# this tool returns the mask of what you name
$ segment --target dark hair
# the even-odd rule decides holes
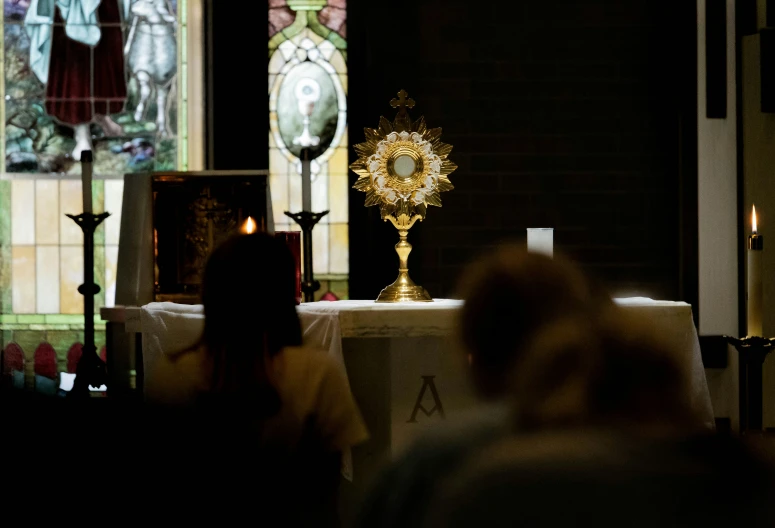
[[[461,295],[465,302],[461,315],[460,328],[462,342],[473,360],[472,371],[476,387],[484,397],[502,397],[512,379],[507,375],[518,359],[524,347],[535,332],[549,321],[613,302],[606,293],[593,287],[581,271],[562,257],[549,258],[543,255],[530,253],[517,246],[504,246],[485,256],[467,269],[460,286]]]
[[[271,384],[266,371],[265,360],[278,354],[284,347],[302,345],[301,328],[296,309],[294,260],[290,252],[282,242],[267,234],[240,235],[226,241],[213,252],[207,263],[204,274],[202,300],[205,312],[203,339],[212,371],[210,394],[234,397],[244,403],[258,404],[259,412],[269,417],[279,410],[280,403],[278,394]]]

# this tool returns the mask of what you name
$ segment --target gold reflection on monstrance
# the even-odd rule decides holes
[[[349,167],[360,176],[353,188],[367,193],[365,206],[379,205],[382,219],[390,222],[398,229],[400,241],[395,247],[399,257],[399,275],[395,282],[382,290],[376,302],[432,301],[431,297],[423,287],[413,283],[408,273],[408,258],[412,247],[407,240],[408,232],[415,222],[424,220],[428,205],[441,206],[440,192],[454,189],[447,176],[458,167],[448,158],[453,146],[441,142],[441,128],[428,129],[423,116],[412,122],[407,109],[413,108],[415,103],[402,89],[390,103],[393,108],[398,108],[398,113],[392,123],[382,116],[377,129],[365,129],[366,142],[354,146],[360,158]]]

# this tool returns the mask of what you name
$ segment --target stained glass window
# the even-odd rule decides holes
[[[189,43],[201,43],[201,0],[4,0],[2,31],[3,76],[0,85],[2,127],[0,131],[0,225],[0,315],[4,331],[20,323],[64,325],[74,322],[72,316],[83,312],[83,297],[76,291],[83,279],[82,232],[65,214],[82,212],[79,152],[91,148],[95,159],[93,191],[95,213],[107,209],[112,215],[95,235],[95,277],[102,290],[95,300],[96,306],[113,305],[124,174],[155,170],[201,169],[201,148],[188,148],[201,142],[202,81],[190,72],[201,72],[201,50]]]
[[[4,21],[4,145],[5,173],[55,173],[78,174],[80,149],[91,148],[94,152],[96,174],[120,174],[150,170],[169,170],[186,166],[184,143],[187,115],[180,103],[186,89],[180,66],[186,42],[182,40],[181,22],[189,0],[70,0],[68,8],[55,0],[5,0]]]
[[[270,150],[270,183],[276,230],[299,230],[298,226],[284,215],[284,211],[298,212],[302,209],[300,153],[304,145],[311,149],[312,207],[314,212],[331,211],[313,231],[314,272],[319,280],[328,281],[328,288],[341,297],[346,296],[346,282],[349,271],[348,222],[348,177],[346,0],[269,0],[269,70]]]

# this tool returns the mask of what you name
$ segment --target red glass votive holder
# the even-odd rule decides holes
[[[283,241],[289,249],[293,256],[295,264],[295,272],[296,278],[295,282],[296,286],[296,300],[297,304],[301,304],[302,300],[302,294],[301,283],[302,279],[301,260],[301,233],[293,231],[275,231],[275,236]]]

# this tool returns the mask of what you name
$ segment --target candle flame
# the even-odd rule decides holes
[[[256,232],[256,222],[249,216],[245,222],[244,222],[242,230],[244,234],[252,234]]]
[[[752,230],[753,234],[757,234],[757,220],[755,208],[755,204],[752,209]]]

